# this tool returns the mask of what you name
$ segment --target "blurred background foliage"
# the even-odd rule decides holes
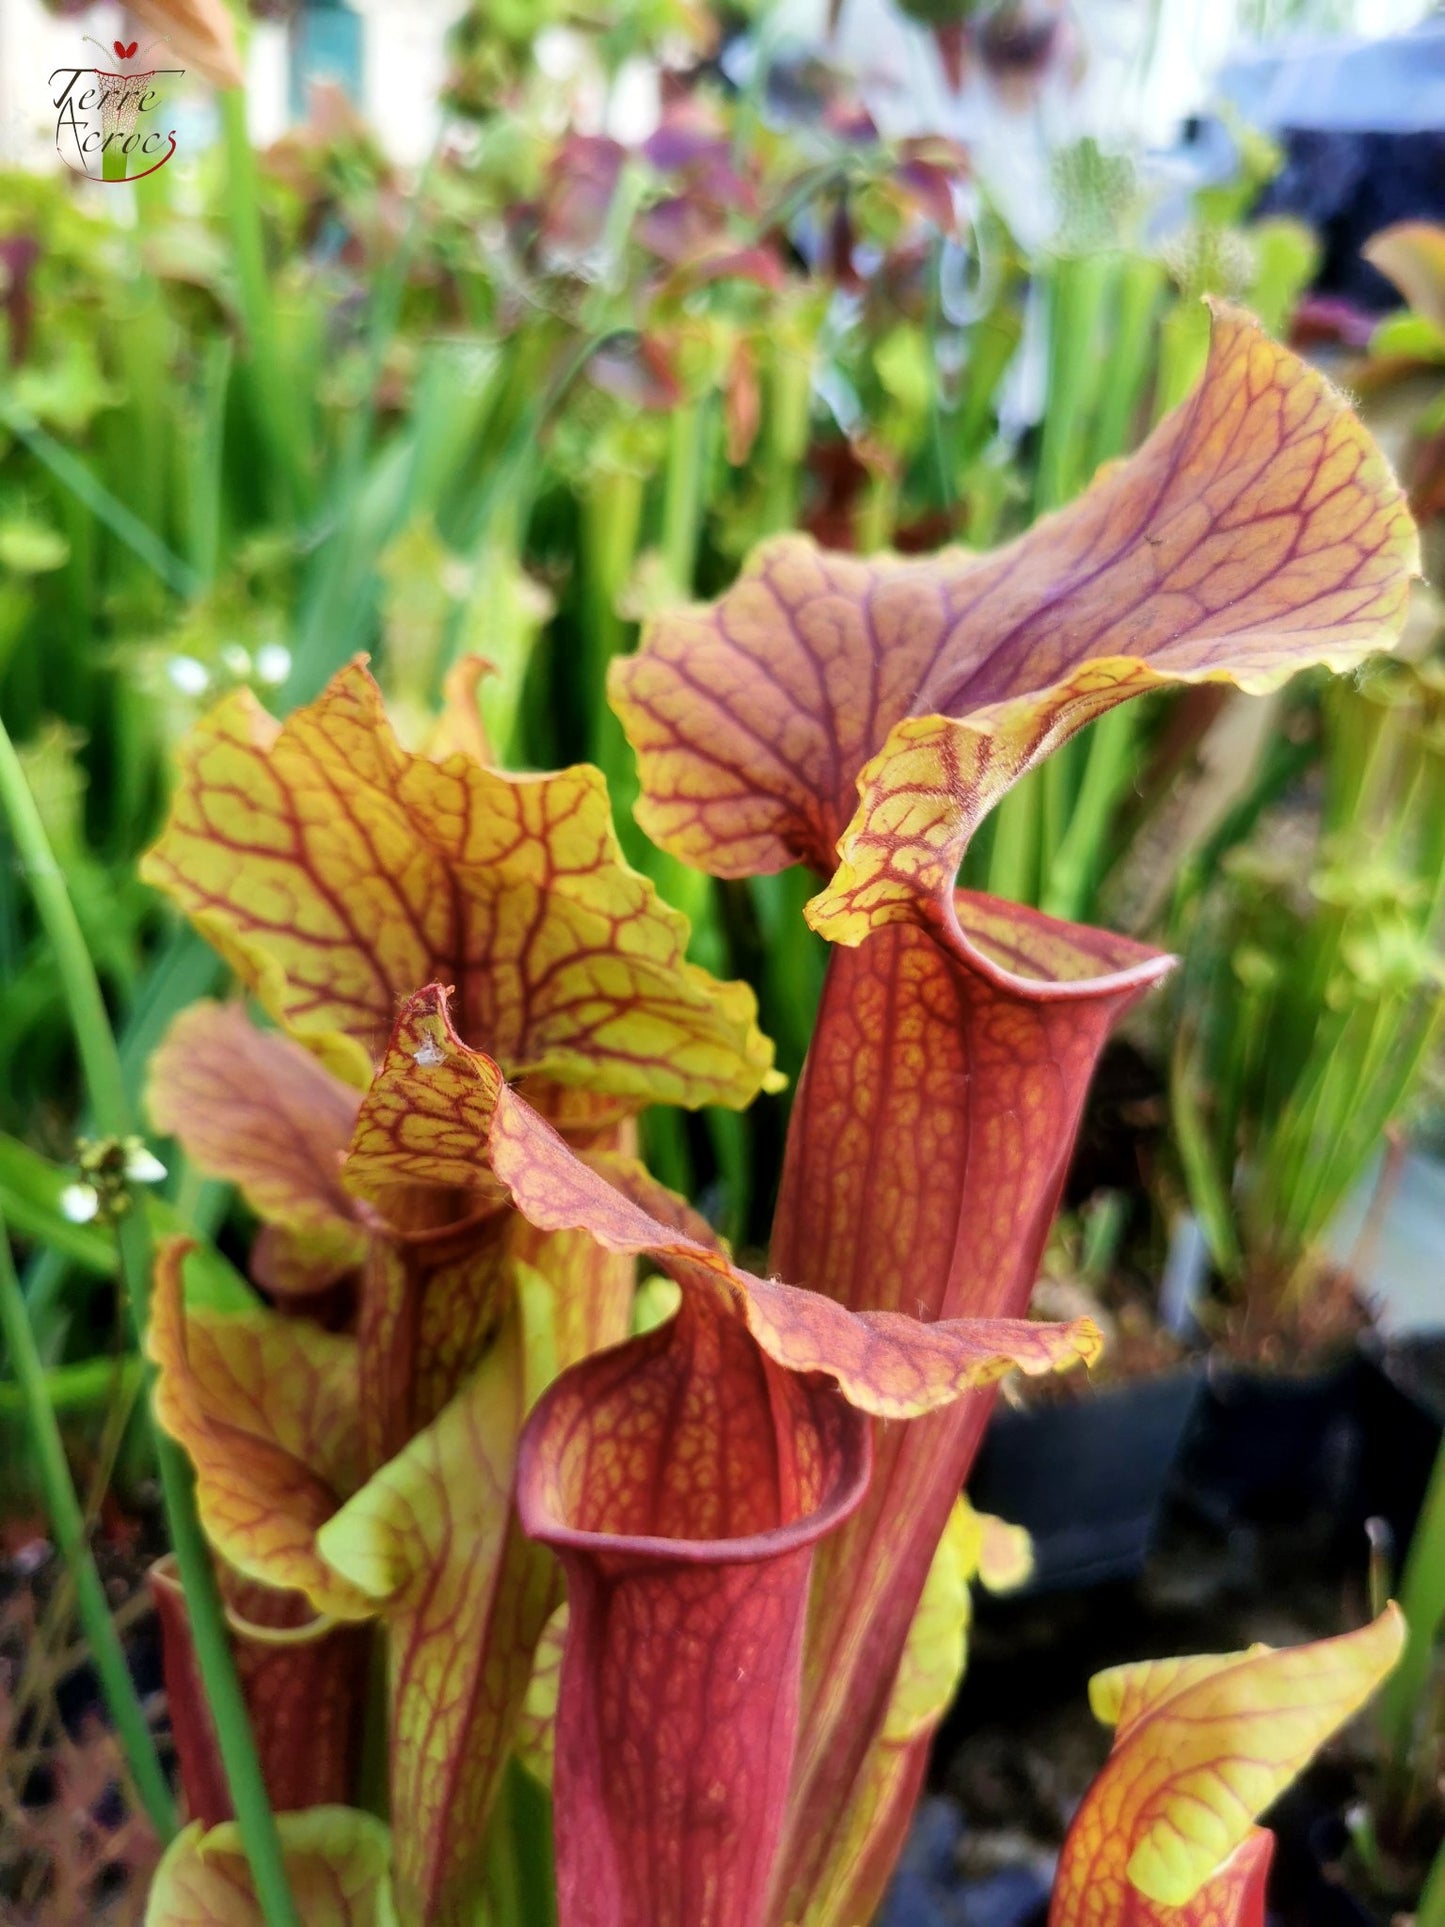
[[[1071,500],[1186,396],[1205,360],[1208,295],[1243,302],[1356,395],[1411,493],[1433,580],[1445,569],[1445,228],[1398,224],[1365,251],[1399,305],[1381,319],[1314,291],[1326,238],[1269,204],[1283,152],[1242,125],[1220,125],[1226,162],[1157,165],[1132,138],[1039,140],[1041,89],[1069,85],[1086,57],[1075,12],[1034,0],[902,0],[936,45],[943,78],[1044,152],[1031,201],[999,161],[936,132],[888,137],[828,46],[799,52],[768,7],[683,0],[475,0],[452,30],[436,135],[423,165],[403,169],[337,86],[317,87],[299,125],[257,152],[238,92],[217,97],[213,142],[123,193],[97,193],[58,168],[0,173],[0,706],[117,1029],[130,1109],[138,1113],[147,1060],[177,1010],[223,983],[220,964],[134,876],[161,820],[179,737],[225,691],[244,685],[281,716],[359,651],[371,655],[403,739],[422,740],[450,667],[472,653],[491,663],[478,698],[494,755],[517,770],[589,759],[607,773],[623,850],[691,920],[696,961],[752,983],[790,1083],[800,1073],[826,957],[800,914],[816,883],[803,873],[717,884],[657,852],[633,825],[634,762],[603,696],[607,669],[655,609],[724,590],[758,540],[792,528],[856,552],[994,546]],[[1445,670],[1439,601],[1420,593],[1400,660],[1338,684],[1307,676],[1268,701],[1194,689],[1115,710],[1015,789],[967,853],[966,884],[1166,945],[1183,965],[1104,1058],[1038,1296],[1043,1311],[1094,1311],[1111,1330],[1110,1369],[1146,1376],[1197,1342],[1309,1365],[1341,1320],[1333,1225],[1361,1187],[1385,1195],[1404,1143],[1443,1137],[1439,1049],[1445,904]],[[130,1545],[126,1503],[155,1470],[112,1235],[87,1217],[85,1101],[62,985],[18,860],[0,861],[0,1218],[15,1238],[46,1397],[102,1545]],[[738,1114],[653,1112],[642,1121],[648,1162],[756,1260],[765,1247],[789,1106],[787,1089]],[[1416,1714],[1445,1612],[1445,1449],[1403,1585],[1418,1630],[1389,1721],[1390,1784],[1376,1820],[1387,1853],[1431,1805],[1445,1713],[1422,1734]],[[165,1146],[140,1208],[156,1230],[200,1233],[192,1286],[212,1304],[242,1303],[252,1227],[240,1202]],[[64,1580],[45,1599],[21,1587],[0,1614],[30,1655],[9,1711],[29,1736],[0,1795],[26,1784],[73,1616]],[[0,1526],[39,1497],[42,1470],[16,1362],[0,1353],[0,1452],[11,1475]],[[112,1741],[57,1754],[55,1841],[32,1855],[93,1895],[59,1802],[113,1774]],[[645,139],[613,135],[641,63],[661,109]],[[28,1841],[52,1810],[18,1794],[0,1817]],[[1298,16],[1299,0],[1248,0],[1259,32]],[[1163,1],[1136,23],[1150,69]],[[1429,1901],[1445,1918],[1445,1857]]]
[[[494,754],[514,768],[594,760],[609,776],[623,849],[691,919],[697,960],[753,982],[788,1077],[799,1072],[824,959],[799,912],[814,885],[800,874],[720,885],[663,857],[633,827],[633,762],[603,696],[606,668],[652,609],[724,588],[758,539],[795,526],[856,551],[996,544],[1068,501],[1185,395],[1204,361],[1208,294],[1245,302],[1273,331],[1323,343],[1389,429],[1427,523],[1442,516],[1443,277],[1428,245],[1379,259],[1411,303],[1362,348],[1308,294],[1320,250],[1299,221],[1250,213],[1281,159],[1271,142],[1236,128],[1233,171],[1183,192],[1088,138],[1052,153],[1047,245],[1022,242],[963,147],[941,136],[885,140],[846,76],[818,56],[784,56],[760,27],[740,82],[718,52],[746,24],[677,0],[579,10],[555,0],[469,8],[451,35],[442,125],[418,179],[403,177],[338,88],[318,88],[306,122],[255,155],[237,102],[187,178],[163,170],[130,191],[131,220],[57,172],[0,179],[0,696],[119,1026],[132,1090],[170,1014],[214,982],[217,967],[134,879],[134,862],[159,824],[175,740],[218,694],[244,683],[281,714],[359,650],[371,654],[404,734],[419,734],[451,664],[471,652],[492,663],[480,700]],[[1440,805],[1440,682],[1427,603],[1401,671],[1327,694],[1307,682],[1265,706],[1196,691],[1115,711],[1017,788],[969,850],[964,881],[1069,917],[1106,921],[1185,950],[1173,1003],[1136,1040],[1171,1108],[1126,1231],[1156,1268],[1180,1208],[1199,1222],[1219,1281],[1270,1295],[1294,1280],[1380,1140],[1421,1091],[1436,1040],[1445,841],[1401,827]],[[0,1203],[32,1246],[27,1291],[47,1358],[84,1361],[111,1320],[105,1255],[60,1206],[80,1116],[59,988],[13,865],[0,867]],[[765,1243],[788,1093],[748,1113],[645,1119],[650,1161],[746,1247]],[[565,19],[605,99],[641,53],[660,54],[663,117],[634,144],[566,124],[537,47]],[[1064,51],[1047,35],[1002,61],[997,21],[954,8],[927,16],[950,60],[962,27],[992,86],[1026,91]],[[247,1235],[231,1200],[169,1160],[165,1206],[242,1255]]]

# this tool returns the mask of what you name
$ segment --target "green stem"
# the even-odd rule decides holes
[[[171,1792],[129,1671],[122,1644],[89,1546],[85,1522],[68,1469],[59,1427],[48,1397],[46,1375],[35,1344],[11,1256],[8,1232],[0,1217],[0,1325],[24,1405],[26,1423],[55,1540],[72,1578],[78,1612],[124,1754],[145,1811],[164,1843],[174,1837],[177,1825]]]
[[[893,538],[898,523],[900,492],[899,482],[880,468],[871,476],[862,500],[855,514],[855,538],[858,553],[870,556],[887,547]]]
[[[737,1112],[714,1106],[705,1108],[703,1116],[717,1164],[725,1201],[720,1217],[720,1227],[734,1248],[741,1246],[745,1237],[752,1205],[752,1172],[748,1154],[749,1138],[746,1121]]]
[[[140,1388],[140,1361],[128,1352],[120,1355],[94,1357],[47,1369],[43,1364],[45,1400],[51,1412],[59,1417],[89,1418],[109,1410],[113,1403],[123,1403],[128,1410],[134,1407]],[[8,1380],[0,1380],[0,1423],[16,1424],[24,1420],[27,1400],[22,1386]]]
[[[999,806],[988,888],[994,894],[1033,904],[1043,895],[1055,914],[1077,914],[1073,908],[1058,909],[1055,904],[1079,905],[1101,866],[1099,850],[1117,792],[1120,766],[1134,721],[1111,718],[1114,727],[1099,741],[1100,723],[1089,733],[1088,746],[1065,744],[1039,769],[1031,772]],[[1103,255],[1058,258],[1049,277],[1049,380],[1034,489],[1035,515],[1055,510],[1076,495],[1088,479],[1089,430],[1098,406],[1103,367],[1101,328],[1121,266],[1117,256]],[[1085,775],[1079,779],[1079,763],[1087,756]]]
[[[373,558],[358,556],[357,510],[366,476],[366,460],[372,446],[377,410],[377,393],[388,350],[396,334],[406,284],[423,230],[422,210],[450,122],[444,116],[431,152],[411,200],[407,223],[396,252],[377,279],[368,321],[362,400],[347,419],[325,520],[330,531],[310,580],[285,696],[287,706],[312,699],[343,659],[336,640],[351,635],[353,625],[344,619],[345,604],[355,596],[357,570],[369,575]]]
[[[512,1824],[510,1788],[505,1778],[498,1790],[492,1815],[486,1860],[485,1890],[485,1917],[488,1927],[525,1927],[521,1896],[516,1844]]]
[[[1266,744],[1259,757],[1256,774],[1241,797],[1223,817],[1207,838],[1186,858],[1175,883],[1165,924],[1164,939],[1167,947],[1176,948],[1185,940],[1189,919],[1198,898],[1217,873],[1225,856],[1251,833],[1265,809],[1302,776],[1316,759],[1313,744],[1296,741],[1282,731]]]
[[[1088,464],[1090,472],[1125,453],[1136,441],[1143,394],[1156,360],[1154,333],[1155,316],[1166,275],[1161,263],[1148,256],[1130,255],[1123,260],[1114,299],[1113,333],[1108,345]]]
[[[1100,348],[1100,330],[1119,265],[1117,256],[1103,253],[1057,259],[1049,279],[1049,372],[1047,400],[1041,432],[1034,501],[1035,515],[1059,508],[1080,490],[1086,480],[1088,439],[1104,361]]]
[[[1230,1165],[1221,1166],[1198,1088],[1198,1080],[1189,1039],[1182,1034],[1171,1059],[1170,1116],[1190,1203],[1207,1242],[1211,1258],[1228,1280],[1238,1276],[1242,1263],[1230,1194]]]
[[[1083,744],[1076,738],[1062,744],[1032,773],[1038,780],[1042,799],[1038,825],[1037,874],[1031,903],[1041,904],[1043,888],[1052,873],[1077,801],[1078,791],[1078,770]]]
[[[692,1160],[686,1140],[684,1117],[675,1108],[654,1105],[641,1114],[639,1125],[644,1164],[668,1187],[683,1196],[692,1195]]]
[[[200,351],[188,433],[180,438],[177,454],[183,479],[181,510],[189,562],[201,582],[213,585],[218,573],[225,487],[226,407],[232,368],[232,343],[227,336],[207,342]]]
[[[554,1872],[552,1808],[550,1796],[514,1758],[508,1768],[510,1812],[526,1927],[556,1927],[557,1913]]]
[[[808,444],[812,393],[812,356],[803,346],[786,335],[772,343],[766,383],[767,405],[763,429],[765,452],[763,464],[764,496],[760,534],[771,534],[792,528],[796,522],[799,484]]]
[[[1152,416],[1156,422],[1185,399],[1203,371],[1208,349],[1208,316],[1202,302],[1181,297],[1160,322],[1157,370]]]
[[[176,930],[149,966],[133,999],[118,1042],[127,1098],[134,1105],[149,1061],[176,1012],[213,991],[222,973],[218,958],[189,929]],[[24,1284],[28,1311],[42,1357],[51,1364],[61,1355],[67,1327],[78,1306],[69,1285],[71,1274],[65,1257],[48,1243],[35,1253],[26,1269]],[[106,1272],[115,1270],[114,1252],[107,1251]]]
[[[1019,345],[1023,325],[1014,309],[1005,301],[994,307],[969,329],[964,383],[960,398],[954,434],[959,461],[965,470],[980,461],[996,428],[998,393]],[[983,546],[971,520],[968,529],[970,546]]]
[[[0,1209],[20,1238],[58,1248],[67,1260],[94,1274],[108,1275],[114,1272],[114,1255],[104,1231],[95,1225],[74,1223],[63,1214],[62,1201],[70,1177],[66,1168],[50,1162],[18,1140],[0,1132]]]
[[[78,503],[113,534],[177,596],[187,601],[201,594],[203,579],[168,548],[162,540],[102,483],[80,459],[16,407],[0,399],[0,423],[24,445]]]
[[[934,495],[936,508],[947,513],[953,510],[958,494],[955,467],[950,454],[945,427],[940,348],[943,318],[942,270],[944,243],[941,234],[932,252],[926,320],[928,365],[932,374],[929,391],[928,416],[929,450],[934,471]]]
[[[619,722],[606,702],[608,666],[630,644],[629,626],[616,607],[636,563],[645,493],[643,476],[630,470],[616,469],[599,473],[581,493],[579,508],[583,586],[579,663],[590,733],[585,752],[603,771],[629,860],[646,867],[651,846],[644,842],[634,850],[631,817],[638,793],[634,764]]]
[[[802,1068],[811,1039],[826,966],[826,944],[807,928],[803,915],[804,906],[817,890],[817,880],[799,866],[778,874],[748,878],[747,895],[758,926],[758,979],[765,1026],[777,1042],[780,1067],[795,1081]]]
[[[1445,1846],[1441,1846],[1436,1856],[1421,1893],[1415,1917],[1415,1927],[1445,1927]]]
[[[703,510],[703,455],[705,416],[703,403],[694,403],[678,408],[671,417],[664,487],[662,548],[674,586],[686,597],[692,593]]]
[[[1054,916],[1073,919],[1083,916],[1092,893],[1100,881],[1107,862],[1107,835],[1116,807],[1134,769],[1135,713],[1123,705],[1099,718],[1083,738],[1085,761],[1084,772],[1069,820],[1046,878],[1041,907]]]
[[[1359,1026],[1350,1021],[1361,1012],[1340,1012],[1323,1010],[1304,1074],[1276,1113],[1266,1100],[1261,1110],[1271,1121],[1259,1167],[1259,1181],[1251,1196],[1253,1244],[1267,1246],[1289,1269],[1303,1252],[1306,1196],[1312,1189],[1315,1163],[1328,1154],[1329,1122],[1338,1117],[1339,1093],[1351,1090],[1359,1070]]]
[[[492,1818],[487,1861],[487,1927],[556,1927],[556,1901],[552,1872],[551,1805],[548,1796],[515,1759],[509,1761],[500,1786]]]
[[[130,1123],[121,1064],[100,987],[60,868],[55,861],[8,730],[0,720],[0,810],[7,821],[21,872],[26,878],[51,947],[72,1022],[96,1127],[103,1135],[128,1136]]]
[[[1042,796],[1039,770],[1029,771],[1002,800],[995,812],[995,829],[986,888],[990,894],[1016,902],[1033,903],[1038,884],[1038,854],[1041,826]]]
[[[157,1431],[156,1450],[170,1531],[190,1614],[195,1651],[257,1897],[267,1927],[300,1927],[221,1607],[210,1550],[201,1531],[188,1462],[176,1443]],[[132,1133],[132,1120],[120,1055],[76,915],[7,730],[0,720],[0,803],[56,962],[76,1037],[96,1129],[104,1136],[123,1140]],[[139,1353],[145,1358],[152,1248],[146,1212],[135,1207],[118,1218],[117,1237],[121,1268]]]
[[[241,313],[251,362],[258,422],[271,458],[275,513],[282,523],[291,521],[303,502],[303,468],[296,428],[298,417],[295,397],[289,395],[283,372],[274,324],[274,302],[266,264],[255,159],[247,131],[245,94],[239,87],[218,93],[225,155],[225,189]]]
[[[1390,1778],[1397,1787],[1407,1780],[1414,1725],[1426,1698],[1429,1676],[1436,1657],[1436,1642],[1445,1620],[1445,1445],[1442,1441],[1405,1565],[1400,1588],[1400,1604],[1407,1623],[1407,1638],[1401,1660],[1380,1693],[1379,1718],[1389,1762]]]
[[[643,475],[627,469],[608,469],[597,473],[580,495],[581,553],[585,584],[584,643],[590,704],[600,713],[606,710],[605,684],[609,663],[628,643],[628,626],[616,607],[636,564],[645,494]]]

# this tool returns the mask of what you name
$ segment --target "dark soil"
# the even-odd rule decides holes
[[[130,1792],[122,1756],[105,1719],[99,1686],[77,1626],[68,1578],[39,1521],[17,1516],[4,1522],[0,1550],[0,1921],[7,1927],[127,1927],[139,1921],[158,1852],[157,1838]],[[142,1703],[159,1731],[164,1719],[158,1632],[143,1575],[164,1546],[155,1495],[143,1491],[123,1510],[107,1501],[92,1541],[97,1564],[125,1644]]]

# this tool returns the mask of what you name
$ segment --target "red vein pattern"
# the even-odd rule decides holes
[[[740,1927],[758,1920],[771,1880],[793,1754],[802,1618],[813,1543],[861,1500],[867,1476],[861,1410],[897,1418],[940,1408],[1013,1367],[1040,1372],[1093,1356],[1098,1335],[1088,1321],[1052,1328],[1017,1319],[922,1321],[892,1312],[854,1314],[830,1300],[740,1271],[688,1209],[615,1152],[581,1158],[451,1026],[447,990],[435,985],[408,1000],[360,1114],[346,1178],[364,1196],[396,1183],[461,1182],[489,1171],[540,1234],[586,1233],[604,1253],[649,1255],[683,1286],[682,1311],[658,1332],[582,1360],[545,1393],[523,1434],[517,1501],[524,1527],[560,1552],[569,1570],[570,1617],[557,1720],[556,1791],[566,1823],[559,1846],[566,1927],[640,1920]],[[825,1506],[817,1477],[799,1484],[823,1437],[847,1496]]]
[[[443,1924],[473,1919],[488,1818],[518,1723],[538,1641],[557,1600],[555,1570],[515,1526],[513,1498],[523,1384],[517,1321],[512,1318],[456,1398],[319,1531],[320,1554],[381,1609],[387,1622],[391,1711],[388,1755],[398,1903],[403,1920]]]
[[[279,1813],[325,1804],[345,1804],[356,1791],[371,1632],[362,1625],[317,1630],[315,1611],[303,1597],[244,1580],[223,1570],[219,1577],[231,1624],[231,1642],[272,1807]],[[209,1828],[234,1817],[218,1741],[196,1660],[184,1594],[170,1555],[150,1569],[149,1582],[161,1627],[163,1669],[169,1717],[188,1816]],[[293,1638],[253,1637],[238,1628],[237,1620],[271,1635],[290,1633]]]
[[[1046,1326],[1018,1318],[941,1320],[931,1324],[891,1311],[855,1313],[820,1295],[754,1276],[733,1265],[715,1242],[693,1236],[685,1209],[657,1216],[637,1197],[667,1196],[640,1174],[628,1192],[618,1188],[603,1169],[585,1161],[504,1080],[496,1063],[465,1045],[450,1023],[446,988],[432,985],[404,1005],[385,1058],[360,1112],[348,1173],[360,1189],[389,1176],[401,1158],[416,1178],[425,1170],[426,1146],[436,1142],[439,1170],[455,1171],[470,1139],[474,1161],[506,1185],[518,1210],[541,1232],[584,1231],[607,1251],[650,1256],[685,1288],[727,1305],[772,1361],[795,1373],[827,1373],[855,1407],[881,1417],[904,1418],[939,1409],[1014,1369],[1038,1374],[1093,1360],[1100,1344],[1096,1327],[1087,1319]]]
[[[1102,1895],[1088,1914],[1077,1917],[1097,1927],[1267,1927],[1266,1901],[1268,1876],[1274,1850],[1274,1836],[1268,1829],[1254,1829],[1184,1908],[1160,1905],[1126,1884],[1122,1889],[1111,1889],[1107,1902]]]
[[[514,1474],[525,1384],[518,1318],[507,1318],[455,1398],[370,1478],[362,1472],[355,1341],[264,1311],[225,1315],[183,1311],[181,1271],[185,1247],[175,1241],[160,1251],[150,1344],[158,1365],[157,1416],[193,1459],[202,1521],[217,1551],[251,1580],[302,1591],[317,1613],[386,1623],[391,1696],[390,1763],[398,1888],[404,1919],[444,1922],[469,1917],[488,1814],[521,1712],[535,1648],[556,1599],[553,1564],[517,1528],[513,1508]],[[323,1709],[307,1701],[306,1718],[318,1720]]]
[[[961,916],[990,946],[952,954],[920,929],[898,926],[831,958],[815,1036],[795,1101],[770,1254],[773,1268],[856,1310],[884,1308],[925,1321],[924,1331],[963,1314],[1017,1319],[1026,1310],[1095,1061],[1112,1026],[1167,967],[1168,959],[1127,940],[960,894]],[[990,1395],[981,1393],[910,1427],[878,1429],[873,1486],[858,1516],[820,1551],[806,1662],[804,1729],[785,1852],[781,1920],[799,1919],[850,1832],[849,1809],[881,1721],[933,1554],[991,1411]]]
[[[915,1739],[888,1750],[865,1781],[849,1817],[854,1841],[837,1843],[828,1866],[809,1895],[811,1916],[846,1927],[871,1921],[878,1910],[911,1829],[915,1809],[925,1784],[936,1728],[931,1727]]]
[[[495,1209],[479,1219],[465,1220],[453,1234],[442,1224],[433,1233],[375,1239],[368,1259],[358,1327],[358,1363],[363,1433],[368,1468],[377,1471],[442,1411],[480,1361],[509,1305],[508,1245],[514,1213]]]
[[[335,1806],[321,1806],[278,1816],[278,1830],[287,1880],[299,1919],[308,1927],[394,1927],[397,1917],[392,1903],[386,1826],[370,1814]],[[206,1831],[198,1821],[182,1830],[165,1852],[153,1881],[146,1912],[147,1927],[267,1927],[267,1916],[256,1896],[238,1826],[230,1821]]]
[[[975,1512],[965,1498],[958,1498],[934,1559],[894,1682],[887,1713],[864,1768],[859,1789],[850,1805],[848,1838],[829,1855],[824,1878],[809,1894],[810,1910],[818,1919],[842,1923],[871,1921],[907,1834],[936,1731],[956,1692],[966,1661],[971,1607],[970,1582],[982,1576],[985,1550],[1001,1534],[1008,1543],[1003,1569],[1012,1579],[1020,1569],[1016,1530]]]
[[[148,1346],[159,1370],[154,1397],[157,1420],[185,1448],[195,1468],[198,1504],[208,1537],[219,1554],[242,1574],[268,1586],[303,1592],[317,1610],[346,1620],[372,1617],[374,1604],[330,1568],[316,1550],[316,1532],[363,1481],[355,1340],[261,1310],[219,1315],[184,1310],[183,1267],[190,1242],[170,1239],[158,1249]]]
[[[1328,384],[1234,309],[1218,308],[1203,383],[1131,459],[1101,476],[1083,498],[992,557],[856,558],[825,553],[798,536],[767,543],[718,603],[656,617],[636,657],[613,665],[611,695],[640,762],[639,822],[667,849],[721,876],[771,871],[801,860],[833,879],[807,913],[836,949],[792,1119],[770,1258],[777,1271],[859,1313],[1019,1315],[1027,1302],[1093,1066],[1111,1025],[1168,965],[1142,948],[954,890],[958,863],[975,824],[1027,767],[1111,704],[1167,682],[1222,678],[1262,690],[1311,661],[1343,668],[1399,635],[1419,547],[1400,491],[1365,431]],[[987,1400],[978,1396],[911,1427],[876,1432],[874,1485],[855,1519],[820,1550],[805,1664],[803,1736],[772,1919],[823,1924],[811,1901],[829,1890],[933,1551],[987,1420]]]
[[[747,1927],[761,1918],[773,1871],[795,1738],[803,1624],[813,1545],[860,1501],[868,1476],[867,1423],[824,1384],[779,1369],[716,1297],[686,1292],[678,1315],[658,1330],[572,1368],[545,1394],[525,1432],[517,1501],[524,1528],[560,1554],[567,1575],[569,1616],[556,1722],[557,1875],[561,1918],[571,1927]]]
[[[575,1233],[540,1234],[512,1208],[504,1188],[474,1162],[394,1158],[385,1166],[353,1158],[346,1177],[387,1211],[368,1258],[358,1335],[363,1422],[369,1463],[375,1469],[440,1412],[475,1367],[511,1303],[516,1265],[529,1264],[551,1282],[555,1297],[559,1362],[565,1363],[627,1335],[635,1267]],[[585,1156],[600,1156],[632,1145],[635,1129],[630,1119],[579,1133]]]
[[[626,1333],[632,1267],[600,1254],[589,1239],[543,1240],[510,1209],[504,1190],[471,1167],[452,1183],[407,1184],[404,1171],[376,1192],[375,1209],[366,1210],[342,1183],[342,1166],[361,1102],[360,1095],[287,1037],[258,1030],[239,1005],[201,1002],[180,1014],[152,1061],[148,1101],[156,1128],[175,1134],[200,1168],[238,1183],[273,1235],[262,1247],[259,1281],[286,1296],[316,1291],[362,1266],[357,1356],[366,1465],[375,1471],[442,1410],[480,1359],[508,1303],[510,1267],[518,1257],[570,1283],[566,1302],[590,1306],[586,1318],[571,1320],[570,1344],[611,1343]],[[587,1147],[610,1148],[631,1144],[633,1128],[610,1101],[543,1086],[541,1093]]]
[[[287,1037],[258,1030],[239,1005],[201,1001],[178,1014],[149,1065],[146,1104],[156,1130],[177,1137],[188,1157],[207,1173],[235,1182],[256,1213],[288,1238],[280,1281],[308,1291],[320,1289],[364,1260],[368,1238],[341,1180],[341,1166],[359,1107],[360,1095]]]
[[[226,699],[186,738],[170,819],[141,872],[174,899],[280,1023],[354,1085],[364,1086],[403,995],[438,975],[455,985],[463,1028],[516,1072],[529,1070],[635,1101],[746,1104],[768,1077],[772,1051],[755,1027],[755,1000],[745,984],[720,985],[684,959],[688,927],[620,857],[601,772],[584,766],[545,776],[504,776],[457,750],[439,762],[403,751],[390,728],[375,684],[360,661],[341,671],[319,698],[277,725],[245,691]]]
[[[1263,1927],[1263,1886],[1272,1838],[1253,1823],[1303,1769],[1324,1741],[1364,1704],[1399,1659],[1405,1623],[1393,1603],[1374,1622],[1349,1634],[1278,1652],[1262,1645],[1236,1654],[1144,1662],[1112,1669],[1091,1681],[1091,1701],[1100,1719],[1118,1724],[1113,1750],[1076,1813],[1062,1852],[1050,1912],[1050,1927],[1165,1927]]]
[[[858,806],[854,780],[906,718],[963,718],[987,735],[995,710],[1022,705],[1034,715],[1035,755],[1106,706],[1150,683],[1222,676],[1253,689],[1272,686],[1309,661],[1344,668],[1399,635],[1419,548],[1403,498],[1383,458],[1349,409],[1321,378],[1235,309],[1217,308],[1206,377],[1134,457],[1102,475],[1081,499],[985,559],[955,551],[916,560],[831,555],[792,535],[762,545],[737,584],[715,604],[656,616],[637,655],[613,664],[612,699],[638,755],[644,793],[636,817],[660,845],[719,876],[775,871],[796,860],[829,874],[837,841]],[[1096,698],[1089,666],[1117,662],[1149,671]]]

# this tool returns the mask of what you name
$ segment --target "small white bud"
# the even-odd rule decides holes
[[[199,696],[205,693],[209,685],[210,677],[206,667],[194,657],[178,655],[168,659],[167,673],[174,687],[183,694],[190,696]]]
[[[291,668],[291,652],[284,644],[273,642],[261,645],[255,656],[256,673],[260,681],[269,686],[277,686],[285,680]]]
[[[94,1187],[81,1183],[73,1183],[65,1188],[60,1197],[60,1209],[66,1219],[75,1224],[89,1223],[96,1217],[99,1207],[99,1196]]]

